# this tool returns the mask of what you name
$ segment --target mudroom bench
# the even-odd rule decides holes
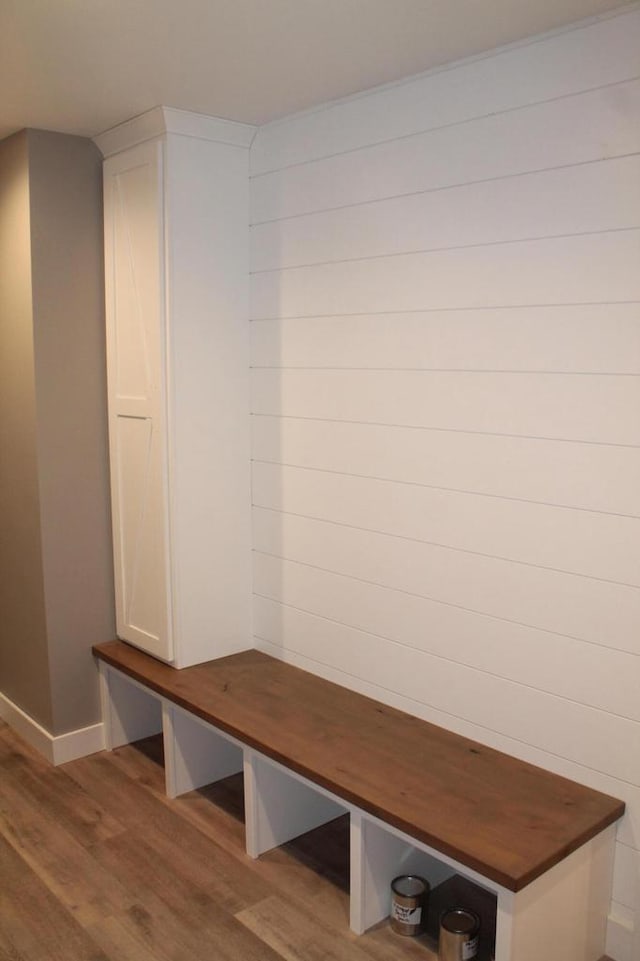
[[[420,873],[435,887],[459,876],[489,897],[494,906],[495,937],[486,951],[500,961],[597,961],[603,954],[611,884],[615,823],[625,811],[622,802],[351,691],[253,649],[181,670],[173,669],[123,642],[112,641],[93,648],[99,664],[106,750],[163,731],[167,794],[173,797],[239,772],[244,774],[246,849],[253,858],[343,814],[350,815],[350,922],[355,933],[362,933],[389,914],[389,881],[399,874]]]

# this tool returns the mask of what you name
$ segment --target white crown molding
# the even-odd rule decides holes
[[[41,754],[53,765],[57,765],[104,750],[104,724],[100,723],[57,736],[52,735],[0,691],[0,718],[8,724],[32,747]]]
[[[252,125],[231,121],[173,108],[158,106],[138,116],[124,122],[94,137],[94,141],[105,158],[133,146],[169,133],[217,142],[248,149],[255,135],[257,128]]]

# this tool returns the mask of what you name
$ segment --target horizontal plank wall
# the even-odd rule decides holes
[[[619,828],[607,951],[617,961],[640,957],[640,124],[640,7],[625,11],[260,128],[252,148],[252,343],[254,614],[256,646],[300,666],[624,799],[629,809]]]

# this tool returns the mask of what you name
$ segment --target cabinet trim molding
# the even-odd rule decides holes
[[[248,149],[255,135],[257,126],[222,119],[179,109],[158,106],[97,135],[94,141],[105,158],[151,139],[170,133],[241,147]]]

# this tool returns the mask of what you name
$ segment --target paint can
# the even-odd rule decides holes
[[[395,878],[391,883],[391,905],[390,924],[395,933],[406,936],[414,936],[420,933],[426,920],[426,914],[427,902],[430,888],[429,884],[424,878],[413,875],[403,875]]]
[[[451,907],[442,913],[440,920],[438,955],[438,961],[472,961],[478,953],[480,922],[479,916],[474,912],[468,909],[460,907]]]

